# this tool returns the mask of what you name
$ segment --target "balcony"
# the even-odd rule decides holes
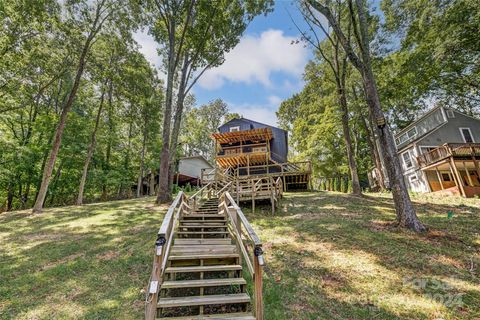
[[[456,160],[471,160],[475,161],[480,160],[480,143],[448,143],[439,147],[428,152],[426,152],[417,157],[417,161],[420,167],[421,168],[425,168],[431,165],[436,164],[448,158],[452,157]]]
[[[251,144],[238,146],[222,146],[217,154],[216,159],[219,164],[223,167],[241,165],[243,166],[248,165],[253,165],[268,162],[270,158],[269,145],[266,143],[259,143],[255,144]]]

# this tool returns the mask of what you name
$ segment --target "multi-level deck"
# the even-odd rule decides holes
[[[459,194],[465,197],[470,197],[476,194],[480,194],[480,144],[476,143],[448,143],[424,153],[417,157],[417,161],[421,169],[427,177],[431,191],[439,191],[454,194]]]
[[[219,132],[211,134],[216,146],[216,163],[218,170],[236,179],[238,185],[249,185],[254,180],[270,178],[276,181],[279,177],[282,181],[284,190],[293,189],[308,189],[311,175],[311,165],[310,161],[292,163],[287,162],[288,146],[287,142],[288,136],[285,130],[243,118],[231,120],[219,128]],[[202,176],[202,183],[210,182],[211,175],[207,171]]]

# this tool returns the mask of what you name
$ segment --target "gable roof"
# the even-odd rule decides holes
[[[401,130],[399,132],[395,133],[394,137],[397,138],[401,135],[406,132],[410,129],[412,128],[419,122],[438,109],[442,108],[442,106],[436,106],[426,112],[416,119],[411,123],[407,126]]]
[[[195,159],[199,159],[203,161],[205,163],[212,168],[213,168],[213,166],[206,158],[201,155],[197,155],[195,156],[183,157],[178,160],[180,161],[191,160]]]
[[[222,127],[223,127],[236,120],[237,121],[243,121],[249,123],[253,123],[267,127],[285,131],[285,130],[280,128],[263,123],[246,118],[234,118],[221,125],[218,129],[219,129]]]

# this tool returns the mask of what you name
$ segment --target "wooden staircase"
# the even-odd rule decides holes
[[[154,319],[231,319],[244,320],[263,319],[262,286],[261,276],[263,263],[261,244],[245,217],[228,192],[223,192],[218,199],[217,194],[210,192],[201,201],[196,194],[189,199],[181,192],[167,212],[158,234],[153,268],[147,296],[145,318],[149,320]],[[247,282],[244,277],[244,262],[254,281],[254,304],[247,290]],[[252,240],[252,232],[254,241],[250,247],[252,253],[248,253],[249,247],[243,243]]]

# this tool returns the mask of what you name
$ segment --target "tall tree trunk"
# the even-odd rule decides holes
[[[384,159],[385,165],[389,178],[399,224],[418,232],[426,230],[425,226],[419,221],[407,190],[392,133],[389,127],[385,122],[385,118],[381,106],[379,97],[371,64],[368,33],[368,26],[364,9],[365,4],[363,0],[356,0],[361,38],[363,67],[362,77],[365,84],[367,99],[367,103],[372,110],[372,114],[378,122],[377,129],[379,140],[384,150]]]
[[[360,71],[365,88],[367,104],[377,122],[377,130],[379,141],[383,148],[384,152],[384,160],[387,173],[390,181],[398,224],[418,232],[427,230],[419,220],[409,196],[403,176],[399,160],[397,156],[393,136],[386,122],[381,106],[371,65],[368,32],[368,26],[364,10],[364,0],[355,0],[358,14],[359,21],[360,35],[358,35],[355,29],[357,24],[352,4],[352,0],[349,0],[349,7],[354,28],[354,33],[357,39],[362,59],[356,54],[349,40],[345,36],[338,24],[330,8],[322,4],[316,0],[308,0],[309,4],[326,17],[353,65]]]
[[[363,115],[359,116],[360,124],[365,132],[366,136],[367,143],[370,151],[371,158],[378,176],[378,181],[380,191],[384,191],[386,189],[385,185],[385,181],[383,168],[377,146],[376,140],[374,136],[374,132],[371,121],[370,112],[368,117],[369,121]],[[352,92],[356,101],[359,99],[355,86],[352,86]]]
[[[130,161],[131,141],[133,129],[133,121],[130,121],[129,125],[128,136],[127,150],[126,151],[124,161],[124,170],[125,174],[121,182],[119,189],[119,196],[122,198],[130,197],[131,193],[131,189],[129,181],[130,181]],[[126,186],[125,184],[126,181]]]
[[[145,117],[143,134],[142,145],[140,163],[139,173],[138,177],[137,188],[137,197],[141,197],[143,194],[143,184],[144,168],[144,164],[146,145],[148,129],[148,119],[149,118]]]
[[[58,153],[60,147],[63,134],[68,114],[72,106],[78,89],[80,84],[81,77],[82,77],[86,62],[86,57],[88,53],[93,36],[92,32],[87,38],[82,51],[78,64],[75,80],[67,101],[63,108],[58,125],[56,129],[55,135],[48,161],[43,171],[42,181],[35,204],[33,208],[33,212],[41,212],[52,173]]]
[[[385,174],[386,171],[383,164],[384,163],[383,159],[382,154],[384,154],[381,148],[382,147],[380,143],[378,143],[377,138],[375,134],[375,128],[372,117],[369,117],[368,127],[371,134],[371,138],[373,143],[374,150],[375,164],[376,167],[379,180],[380,189],[384,191],[387,187],[387,183],[386,182],[387,180]]]
[[[155,194],[155,175],[153,169],[150,174],[150,180],[149,191],[149,195],[151,196]]]
[[[175,30],[176,30],[174,21],[170,23],[169,40],[168,65],[167,80],[167,85],[165,105],[162,135],[162,145],[160,161],[159,176],[159,184],[156,202],[159,204],[171,202],[172,198],[169,186],[170,152],[170,132],[173,97],[173,83],[175,71]]]
[[[353,151],[351,135],[349,125],[348,107],[344,88],[340,85],[338,88],[337,86],[340,103],[343,133],[347,152],[347,155],[352,183],[352,193],[355,195],[361,195],[362,193],[359,180],[357,166]]]
[[[177,160],[177,148],[183,114],[184,104],[186,93],[185,94],[187,80],[188,68],[188,55],[185,55],[182,67],[181,74],[180,82],[177,95],[176,108],[174,119],[174,125],[172,131],[171,137],[170,152],[170,163],[169,176],[170,174],[169,183],[169,189],[172,190],[173,180]]]
[[[52,189],[51,196],[49,201],[49,205],[52,206],[54,203],[56,193],[55,193],[58,182],[58,181],[60,178],[64,162],[63,159],[62,159],[52,180],[52,186],[51,191]]]
[[[108,91],[108,119],[109,135],[107,141],[107,145],[105,159],[105,163],[103,169],[105,175],[105,171],[108,174],[110,170],[111,149],[112,145],[112,138],[114,133],[113,114],[113,83],[111,80]],[[105,180],[102,185],[102,192],[101,199],[106,200],[108,196],[108,189]]]
[[[8,184],[7,191],[7,200],[6,211],[11,211],[13,206],[14,190],[14,185],[12,181],[10,180]]]
[[[96,117],[94,128],[91,135],[90,143],[87,150],[87,155],[84,164],[81,178],[80,182],[78,195],[76,203],[78,205],[83,205],[83,197],[90,161],[91,161],[96,144],[96,135],[100,121],[104,103],[105,88],[102,85],[102,94],[101,92],[100,102]]]

